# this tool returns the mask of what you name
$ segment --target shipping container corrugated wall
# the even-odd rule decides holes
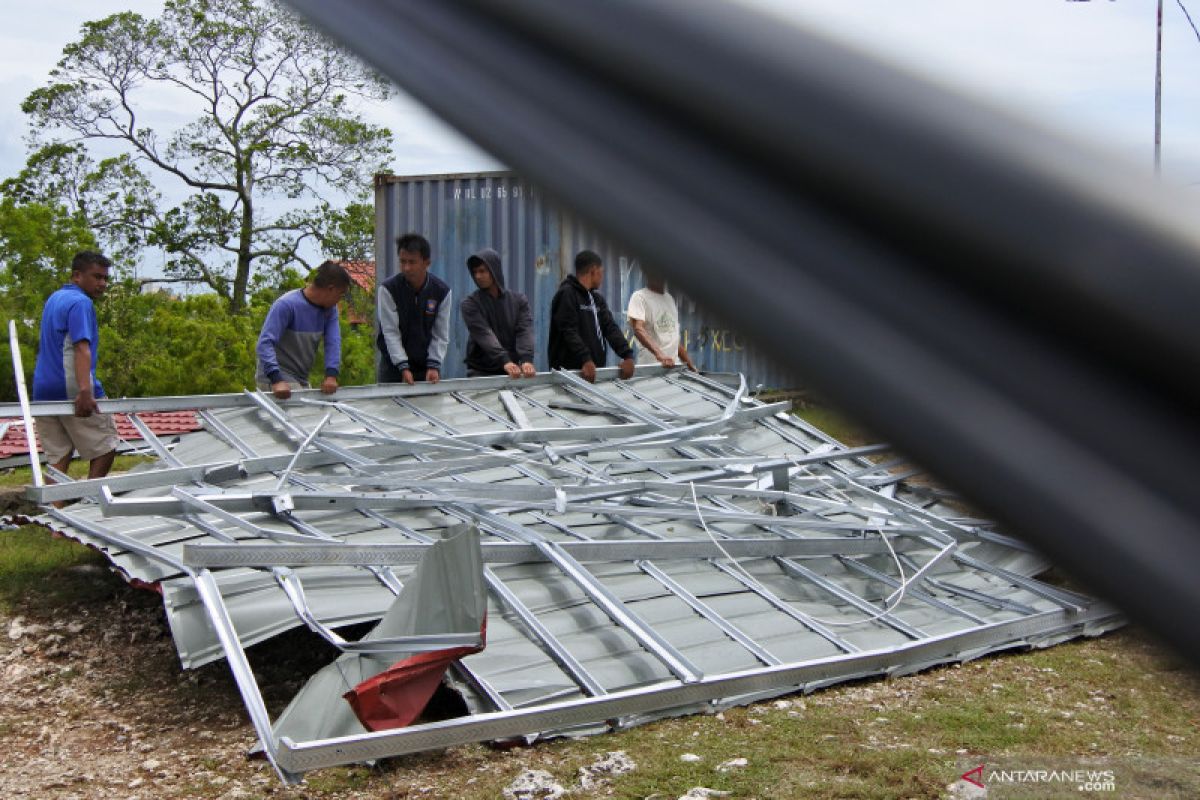
[[[586,248],[598,252],[605,263],[605,279],[601,290],[631,343],[637,346],[624,313],[630,295],[644,285],[639,258],[543,197],[540,191],[512,173],[498,172],[407,177],[377,175],[375,200],[377,285],[398,272],[395,238],[408,231],[420,233],[431,242],[432,272],[450,284],[454,303],[450,347],[443,371],[445,377],[465,377],[464,357],[467,332],[457,308],[463,298],[476,289],[466,266],[466,259],[481,248],[491,247],[501,254],[507,288],[526,294],[533,311],[537,346],[536,367],[545,371],[550,302],[561,280],[572,271],[575,253]],[[786,373],[743,340],[736,330],[706,313],[677,289],[667,286],[678,303],[685,345],[701,370],[744,373],[750,385],[795,386]]]

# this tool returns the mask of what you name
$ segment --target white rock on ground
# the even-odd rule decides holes
[[[531,769],[521,773],[502,791],[506,800],[556,800],[565,796],[567,791],[562,785],[556,782],[553,776],[548,771]]]
[[[607,781],[608,778],[632,772],[636,769],[636,764],[625,751],[610,751],[590,765],[579,769],[579,781],[582,789],[589,790]]]
[[[742,768],[748,765],[748,759],[742,757],[738,757],[723,762],[714,769],[719,772],[728,772],[734,769]]]
[[[945,800],[982,800],[988,797],[988,792],[987,788],[978,786],[963,780],[959,780],[947,787],[948,793]]]
[[[707,798],[714,798],[730,796],[731,792],[712,789],[704,787],[692,787],[685,795],[681,795],[677,800],[707,800]]]
[[[698,754],[688,752],[680,755],[679,760],[685,762],[698,762],[704,759]]]

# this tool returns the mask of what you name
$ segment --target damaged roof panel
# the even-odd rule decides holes
[[[771,696],[870,674],[899,673],[1008,648],[1043,644],[1115,627],[1121,618],[1104,604],[1033,580],[1045,561],[983,520],[970,517],[939,490],[904,480],[908,468],[888,460],[884,445],[848,449],[775,406],[746,397],[744,383],[652,368],[625,382],[604,370],[595,386],[565,372],[523,380],[480,378],[416,387],[352,387],[330,398],[308,391],[283,404],[266,395],[141,399],[141,408],[191,404],[205,425],[134,474],[30,490],[39,499],[85,499],[43,518],[54,528],[102,549],[125,576],[160,586],[176,646],[185,668],[227,658],[268,756],[286,780],[312,768],[468,741],[590,731]],[[355,666],[336,680],[323,671],[279,721],[268,718],[243,648],[304,625],[342,650]],[[456,618],[457,631],[400,625],[402,642],[378,626],[358,643],[341,638],[345,626],[411,614],[413,583],[429,598],[445,597],[445,583],[478,587],[486,606],[485,647],[470,655],[469,616]],[[446,680],[464,696],[471,716],[383,731],[408,716],[449,662]],[[469,568],[439,555],[450,530],[478,537],[478,565]]]

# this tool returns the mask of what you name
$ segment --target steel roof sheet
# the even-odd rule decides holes
[[[626,382],[605,370],[594,386],[564,372],[527,380],[467,379],[428,387],[351,387],[330,398],[308,391],[283,404],[257,392],[197,405],[204,427],[132,474],[32,490],[37,499],[85,499],[44,517],[53,528],[100,548],[127,577],[160,585],[176,647],[186,668],[226,657],[234,671],[267,753],[285,779],[311,768],[463,741],[594,730],[820,686],[866,674],[899,673],[1002,649],[1041,645],[1118,626],[1121,617],[1102,603],[1031,579],[1045,560],[929,488],[902,480],[905,469],[867,458],[882,448],[852,449],[723,380],[653,368]],[[342,695],[356,686],[322,677],[282,722],[268,718],[242,651],[248,645],[303,625],[337,644],[339,628],[384,618],[428,568],[414,565],[423,552],[464,524],[479,533],[481,565],[471,579],[486,588],[487,625],[485,649],[457,659],[447,679],[481,717],[384,731],[350,720]],[[306,742],[304,716],[342,719],[335,738]],[[160,398],[159,407],[197,400]]]

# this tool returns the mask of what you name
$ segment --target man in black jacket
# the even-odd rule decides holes
[[[632,349],[614,320],[602,295],[596,291],[603,281],[603,266],[601,258],[593,251],[583,250],[575,257],[575,274],[567,276],[562,282],[552,301],[548,351],[550,368],[580,369],[582,377],[594,383],[597,368],[606,364],[607,343],[621,360],[619,374],[622,379],[628,379],[634,372]]]
[[[460,310],[469,333],[465,360],[468,377],[508,374],[511,378],[531,377],[535,374],[533,321],[527,298],[522,294],[506,290],[500,256],[494,249],[486,248],[467,258],[467,266],[477,287],[476,291],[463,300]]]

